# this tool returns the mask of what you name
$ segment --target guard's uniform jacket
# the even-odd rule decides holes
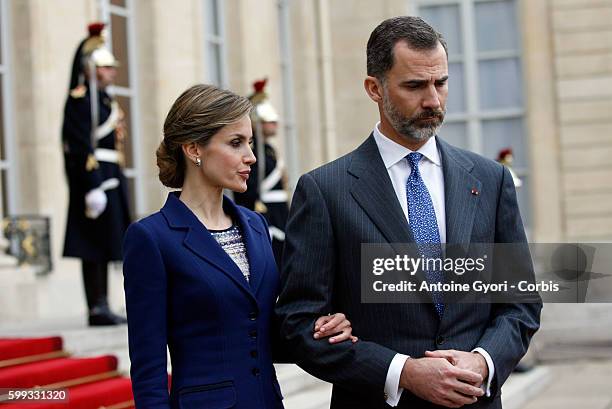
[[[251,173],[247,183],[247,191],[243,193],[235,193],[234,198],[236,203],[261,213],[267,220],[272,238],[272,245],[277,265],[280,265],[285,236],[285,226],[288,215],[288,197],[283,180],[283,172],[281,164],[277,160],[275,151],[273,147],[266,143],[264,144],[265,159],[265,177],[262,181],[261,186],[258,186],[258,167],[256,163],[251,168]],[[257,152],[256,147],[252,151]]]
[[[124,234],[130,222],[125,178],[120,168],[121,153],[116,150],[116,129],[120,116],[118,104],[104,91],[98,90],[99,124],[96,129],[96,146],[92,148],[91,135],[91,110],[89,89],[85,89],[83,95],[69,95],[65,107],[62,135],[66,170],[69,185],[70,199],[63,256],[73,257],[92,262],[105,262],[122,260],[121,245]],[[94,188],[100,188],[106,193],[108,201],[104,211],[96,220],[85,217],[85,195]]]

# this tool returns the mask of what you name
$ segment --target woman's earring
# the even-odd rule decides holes
[[[197,167],[201,167],[202,162],[200,158],[201,157],[196,157],[195,163]]]

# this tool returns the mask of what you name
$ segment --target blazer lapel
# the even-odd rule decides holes
[[[351,193],[354,198],[367,214],[389,243],[404,243],[415,242],[402,209],[398,201],[390,179],[373,136],[371,134],[368,139],[355,151],[348,172],[356,177],[351,187]]]
[[[245,243],[249,263],[250,275],[250,288],[253,294],[257,294],[259,288],[264,278],[267,265],[264,248],[264,242],[268,242],[269,238],[264,235],[268,234],[256,220],[252,216],[248,215],[239,209],[231,200],[227,199],[224,203],[225,207],[236,215],[240,222],[243,239]]]
[[[227,276],[247,294],[250,298],[255,298],[250,288],[241,271],[238,267],[196,217],[186,205],[179,200],[178,196],[179,192],[171,192],[166,203],[162,209],[162,211],[171,227],[178,229],[183,229],[187,231],[184,238],[183,243],[186,247],[198,256],[218,268],[221,272]],[[227,199],[224,198],[224,206]]]
[[[474,165],[472,161],[459,150],[436,137],[442,158],[444,181],[447,243],[466,244],[470,242],[477,202],[482,185],[481,181],[471,174]]]

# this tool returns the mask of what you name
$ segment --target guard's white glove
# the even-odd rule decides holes
[[[85,197],[85,203],[86,207],[85,214],[87,218],[95,219],[99,217],[104,211],[106,207],[107,203],[107,196],[105,192],[100,188],[96,188],[88,192]]]

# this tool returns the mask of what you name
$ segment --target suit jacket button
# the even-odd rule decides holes
[[[256,368],[256,367],[252,369],[252,372],[253,376],[259,376],[260,372],[259,368]]]
[[[256,358],[258,355],[258,354],[257,350],[252,350],[250,351],[250,355],[252,358]]]
[[[257,337],[257,330],[251,330],[249,331],[249,335],[252,339],[256,339]]]
[[[249,313],[249,318],[251,321],[255,321],[257,317],[257,312],[253,311]]]
[[[444,344],[445,340],[446,339],[442,336],[438,336],[436,340],[436,344],[439,345],[440,345]]]

